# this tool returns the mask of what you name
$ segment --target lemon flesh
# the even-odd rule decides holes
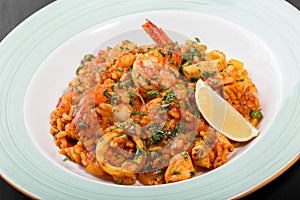
[[[196,84],[196,91],[195,95],[197,106],[200,112],[206,121],[215,129],[230,139],[234,141],[243,142],[248,141],[255,137],[259,134],[259,131],[249,122],[234,108],[225,100],[220,96],[210,87],[206,83],[199,79]]]

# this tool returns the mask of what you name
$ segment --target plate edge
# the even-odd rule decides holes
[[[280,169],[275,173],[270,176],[263,181],[245,191],[240,193],[236,195],[229,199],[240,199],[247,196],[248,195],[252,193],[265,186],[277,178],[285,172],[299,160],[300,160],[300,153],[298,153],[288,162]]]

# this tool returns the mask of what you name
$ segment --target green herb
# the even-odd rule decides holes
[[[148,114],[144,112],[132,112],[130,115],[130,117],[134,116],[138,116],[136,115],[141,116],[145,116]]]
[[[188,154],[185,152],[183,152],[181,153],[184,158],[185,161],[189,160],[188,159]]]
[[[188,66],[189,64],[188,60],[187,60],[183,58],[182,61],[182,65],[184,66]]]
[[[162,156],[163,156],[163,155],[162,151],[158,150],[157,150],[153,152],[151,152],[153,158],[156,159]]]
[[[142,121],[140,120],[136,120],[132,122],[135,124],[138,124]]]
[[[118,89],[123,89],[123,87],[120,83],[120,81],[118,81],[117,84]]]
[[[258,110],[252,110],[250,113],[251,118],[254,118],[259,120],[263,118],[263,117],[262,113]]]
[[[108,89],[106,89],[103,91],[103,95],[108,98],[111,98],[113,96],[109,93]]]
[[[177,75],[174,69],[170,68],[169,67],[169,71],[176,79],[177,77]]]
[[[121,69],[117,69],[118,72],[124,72],[124,69],[122,67]]]
[[[168,90],[168,88],[161,84],[158,84],[158,86],[164,90]]]
[[[137,95],[136,94],[134,91],[133,91],[128,91],[129,97],[131,98]]]
[[[85,128],[84,122],[82,121],[78,123],[80,130],[84,130]]]
[[[166,102],[160,106],[162,107],[160,108],[167,108],[171,103],[177,99],[176,96],[177,95],[173,92],[168,92],[167,95],[162,99]]]
[[[245,80],[242,78],[237,80],[235,81],[237,82],[243,82]]]
[[[111,87],[112,91],[116,91],[114,89],[115,86],[114,83]]]
[[[83,62],[88,62],[92,60],[94,57],[95,59],[95,56],[91,54],[86,54],[88,55],[85,55],[83,59],[85,61]]]
[[[177,175],[181,174],[181,172],[176,170],[173,170],[172,175]]]
[[[164,58],[165,54],[164,52],[161,52],[163,51],[159,49],[158,51]]]
[[[138,147],[137,148],[137,152],[134,158],[134,160],[138,159],[140,155],[146,155],[146,152],[142,149]]]
[[[193,138],[192,142],[196,142],[200,140],[202,140],[201,136],[200,138]]]
[[[197,147],[193,149],[196,151],[203,151],[202,147]]]
[[[195,39],[197,43],[201,43],[200,39],[197,37],[195,37]]]
[[[200,79],[199,78],[198,76],[194,76],[190,78],[190,81],[192,82],[196,82]]]
[[[168,54],[170,56],[168,60],[172,60],[171,59],[173,55],[172,51],[169,51],[165,54]],[[173,62],[173,64],[174,64],[174,63]]]
[[[95,108],[95,104],[92,100],[90,103],[89,101],[89,105],[92,107],[90,108]]]
[[[176,94],[173,92],[168,92],[165,98],[163,99],[167,102],[165,103],[172,103],[175,99],[176,101]]]
[[[80,71],[84,68],[84,64],[80,64],[76,71],[76,74],[79,75]]]
[[[118,123],[117,128],[120,129],[124,129],[126,127],[126,123],[125,122],[123,123]]]
[[[186,123],[184,122],[180,123],[182,124],[176,124],[175,128],[174,129],[171,134],[171,135],[175,137],[177,134],[178,136],[178,132],[179,134],[182,130],[183,132],[183,127],[184,127]]]
[[[211,83],[216,86],[217,85],[218,85],[220,81],[219,80],[215,80]]]
[[[132,82],[130,78],[128,81],[127,79],[124,83],[125,88],[128,89],[131,84],[132,86]]]
[[[194,88],[189,88],[188,91],[189,95],[194,94],[195,90]]]
[[[116,184],[121,185],[124,183],[124,180],[119,181],[119,180],[116,179],[115,182]]]
[[[143,103],[143,101],[141,97],[139,96],[136,97],[136,98],[139,102],[141,106]]]
[[[164,138],[164,132],[162,131],[160,131],[150,137],[150,141],[155,145],[158,145]]]
[[[147,78],[146,77],[146,81],[148,85],[151,85],[151,80]]]
[[[212,73],[207,72],[203,72],[202,75],[203,78],[206,79],[210,77],[212,77],[217,73],[215,72],[210,72]]]
[[[190,175],[191,177],[195,176],[195,172],[194,171],[190,171]]]
[[[136,111],[137,113],[137,109],[135,105],[134,100],[130,100],[129,103],[133,108],[135,113]]]
[[[66,156],[63,160],[64,161],[70,160],[70,157]]]

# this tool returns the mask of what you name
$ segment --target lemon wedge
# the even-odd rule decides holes
[[[198,109],[209,124],[218,131],[230,139],[234,141],[243,142],[248,141],[255,137],[259,135],[259,131],[249,122],[234,108],[224,99],[219,95],[210,87],[206,83],[199,79],[196,84],[196,88],[195,97]]]

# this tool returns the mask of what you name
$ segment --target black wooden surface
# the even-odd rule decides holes
[[[280,176],[270,183],[260,189],[249,195],[242,199],[248,200],[255,199],[276,200],[295,199],[300,200],[300,161],[299,161],[295,164]],[[20,23],[33,13],[52,2],[54,0],[0,0],[0,41],[12,30]],[[0,177],[0,199],[14,199],[18,200],[25,199],[29,199],[29,198],[8,184],[2,179]],[[289,0],[289,2],[299,9],[300,9],[300,0]],[[299,35],[300,38],[300,32]]]

